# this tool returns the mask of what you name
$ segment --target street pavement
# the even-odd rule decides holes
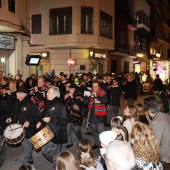
[[[17,146],[12,146],[8,145],[5,141],[5,150],[6,154],[4,163],[3,164],[0,168],[0,170],[16,170],[20,167],[22,162],[23,152],[21,145]],[[37,151],[33,150],[34,166],[37,170],[52,170],[53,168],[53,166],[51,162],[47,161],[41,153],[41,150]],[[73,147],[69,148],[70,149],[65,149],[66,144],[65,143],[62,147],[62,151],[68,150],[69,151],[75,155],[76,158],[77,156],[77,142],[78,142],[73,132]],[[87,132],[86,127],[85,119],[84,119],[82,127],[82,136],[91,140],[92,144],[94,142],[93,137],[85,134]],[[123,94],[121,97],[121,105],[119,113],[122,117],[123,113],[124,108],[125,110],[126,104],[123,98]],[[134,102],[137,103],[143,103],[144,98],[148,97],[148,95],[138,95],[138,100]],[[99,150],[95,150],[94,153],[95,157],[99,155]],[[107,130],[111,128],[109,128],[104,129]]]

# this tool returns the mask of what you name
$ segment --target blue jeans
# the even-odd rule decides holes
[[[54,164],[54,168],[56,164],[56,158],[59,153],[60,153],[61,149],[61,144],[55,144],[50,141],[47,143],[47,144],[42,147],[42,153],[45,158]]]
[[[108,109],[107,118],[107,124],[111,125],[111,120],[114,116],[115,117],[119,115],[119,106],[114,106],[108,105]]]
[[[32,153],[33,149],[33,145],[32,144],[29,140],[30,139],[25,139],[24,137],[24,139],[21,143],[22,147],[24,151],[24,157],[22,163],[22,164],[29,163],[33,161]]]

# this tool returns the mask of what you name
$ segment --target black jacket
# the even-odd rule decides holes
[[[124,99],[132,99],[137,100],[137,85],[135,80],[134,79],[131,81],[127,81],[124,87],[125,87],[125,92]]]
[[[6,119],[10,117],[10,111],[7,103],[2,97],[1,95],[0,98],[0,135],[2,135],[5,128],[7,126]]]
[[[48,100],[46,105],[45,106],[45,110],[43,112],[43,118],[46,117],[50,117],[50,122],[48,123],[44,123],[42,120],[42,124],[47,125],[53,133],[55,135],[53,139],[50,141],[56,144],[60,144],[65,141],[67,136],[66,125],[67,124],[66,111],[65,106],[61,104],[60,99],[56,97],[52,100]]]
[[[39,113],[37,108],[29,99],[27,95],[22,101],[19,101],[14,105],[12,113],[12,121],[15,123],[20,123],[22,125],[27,121],[31,124],[26,128],[24,128],[25,132],[25,138],[28,139],[32,137],[36,132],[37,134],[36,124],[39,120]]]
[[[120,106],[120,96],[122,92],[121,87],[119,86],[115,87],[111,87],[109,90],[109,95],[108,104],[112,106]]]

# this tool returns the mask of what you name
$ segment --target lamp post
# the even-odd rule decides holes
[[[1,57],[2,69],[3,72],[5,72],[5,57]]]

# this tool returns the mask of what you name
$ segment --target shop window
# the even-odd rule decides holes
[[[36,14],[38,15],[32,15],[32,34],[41,34],[41,14]]]
[[[15,13],[15,0],[8,0],[8,10],[11,12]]]
[[[84,34],[93,34],[93,8],[91,7],[81,7],[81,33]]]
[[[50,32],[51,36],[53,34],[71,34],[72,32],[72,7],[67,7],[65,8],[60,8],[50,9]]]
[[[102,11],[100,11],[100,35],[104,37],[112,39],[112,16],[111,16],[108,14]]]

